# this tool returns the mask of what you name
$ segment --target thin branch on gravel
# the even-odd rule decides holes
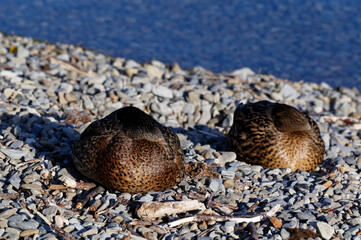
[[[92,198],[99,194],[104,192],[106,190],[101,186],[97,186],[96,188],[89,190],[88,191],[84,197],[84,198],[77,202],[76,207],[78,209],[82,209],[85,204]]]
[[[21,166],[34,163],[40,162],[44,160],[45,159],[39,158],[35,159],[33,159],[23,162],[17,164],[16,167],[17,168],[19,168]]]
[[[102,202],[100,199],[98,199],[94,201],[89,208],[89,212],[90,211],[94,212],[97,211],[97,209],[101,206]]]
[[[62,181],[65,186],[69,188],[77,189],[82,190],[86,190],[91,189],[97,186],[95,183],[89,182],[77,182],[69,177],[68,177],[64,175],[58,179],[61,181]]]
[[[136,210],[137,214],[141,219],[146,220],[154,220],[158,218],[161,218],[168,215],[191,211],[196,210],[205,209],[205,208],[204,204],[196,200],[190,200],[186,201],[182,201],[160,202],[145,202]]]
[[[142,225],[143,226],[159,225],[162,221],[162,219],[158,219],[156,220],[152,220],[154,221],[148,220],[137,220],[133,221],[128,224],[130,226]]]
[[[247,213],[249,213],[253,211],[255,207],[259,205],[259,201],[256,201],[247,211]]]
[[[82,75],[89,77],[94,77],[98,76],[98,74],[92,71],[86,71],[77,66],[76,65],[69,62],[64,61],[53,57],[51,57],[50,60],[51,63],[54,63],[59,65],[63,67],[65,70],[70,71],[74,71]]]
[[[229,221],[233,221],[237,223],[250,222],[259,222],[264,219],[268,217],[272,217],[280,208],[280,204],[276,204],[270,211],[257,214],[253,215],[237,216],[238,217],[226,216],[213,215],[205,214],[198,214],[191,217],[189,217],[170,222],[166,224],[169,227],[175,227],[179,225],[192,222],[211,221],[222,221],[220,222]]]

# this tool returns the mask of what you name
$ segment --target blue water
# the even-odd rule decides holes
[[[164,0],[150,1],[142,0],[124,1],[102,0],[0,0],[0,31],[27,36],[46,41],[79,44],[115,56],[145,62],[155,59],[171,64],[177,61],[184,69],[198,65],[215,72],[227,72],[243,67],[249,67],[257,72],[268,73],[295,81],[301,80],[317,82],[326,82],[335,87],[344,86],[361,88],[361,3],[357,0],[338,0],[318,1],[286,0],[282,1],[270,0],[239,0],[235,1],[201,0],[186,0],[176,1]]]

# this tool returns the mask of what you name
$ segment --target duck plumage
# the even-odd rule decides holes
[[[175,185],[182,178],[184,171],[184,156],[180,147],[180,143],[176,134],[168,128],[162,125],[150,116],[137,108],[133,107],[125,107],[112,113],[106,117],[90,124],[81,135],[80,140],[75,142],[73,149],[73,157],[76,168],[84,175],[108,188],[131,193],[145,193],[151,191],[163,191]]]
[[[315,121],[295,108],[286,104],[274,103],[267,101],[259,101],[261,102],[242,104],[238,105],[234,113],[234,122],[227,137],[229,147],[236,153],[239,160],[244,161],[250,164],[260,165],[266,168],[289,168],[293,171],[300,169],[307,171],[313,171],[323,160],[325,150],[324,143],[320,135],[319,129]]]

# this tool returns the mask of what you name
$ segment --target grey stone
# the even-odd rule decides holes
[[[9,157],[17,160],[20,159],[28,154],[28,150],[26,149],[20,150],[16,149],[12,149],[0,148],[1,153],[2,152]]]
[[[90,110],[94,108],[94,104],[93,103],[88,95],[83,95],[82,98],[84,107],[86,110]]]
[[[298,223],[299,222],[295,219],[291,219],[290,221],[285,223],[284,225],[283,223],[283,228],[287,229],[289,228],[293,228],[297,227]]]
[[[330,225],[324,222],[317,222],[316,225],[316,227],[318,231],[322,237],[323,238],[329,240],[327,239],[331,239],[334,233],[334,228]]]
[[[5,239],[12,240],[18,240],[20,236],[20,231],[17,229],[10,227],[9,227],[5,229],[5,234],[1,236],[4,237]]]
[[[17,175],[19,174],[13,174],[15,175],[11,176],[9,180],[8,180],[12,186],[13,186],[17,189],[21,188],[20,187],[20,184],[21,180],[19,176]]]
[[[314,220],[317,218],[314,215],[308,212],[301,211],[303,212],[298,212],[296,215],[296,217],[300,220],[305,221]]]
[[[58,209],[56,206],[49,206],[45,208],[44,208],[42,212],[44,216],[48,217],[48,219],[50,219],[57,213]]]
[[[232,161],[236,160],[236,153],[232,152],[220,152],[223,159],[225,163],[234,162]]]
[[[138,200],[141,202],[150,202],[154,200],[152,199],[154,199],[152,195],[148,194],[147,194],[143,196]]]
[[[17,213],[18,209],[16,208],[12,208],[7,210],[6,210],[0,213],[0,219],[6,219],[12,216]]]
[[[283,98],[296,99],[298,98],[300,94],[290,85],[289,84],[285,84],[282,88],[280,92],[280,94],[281,94]]]
[[[169,99],[173,98],[173,94],[172,90],[169,89],[163,86],[157,86],[152,88],[152,93],[157,96],[165,98],[169,98]]]
[[[232,233],[234,232],[235,222],[231,221],[227,221],[229,222],[225,222],[223,226],[220,228],[223,229],[224,232],[228,233]]]
[[[9,221],[9,226],[11,227],[18,228],[22,230],[37,229],[39,225],[40,224],[36,221],[34,220],[30,220],[28,221]]]
[[[201,124],[206,125],[209,121],[211,118],[211,109],[212,105],[210,104],[204,104],[206,105],[202,105],[202,112],[201,117],[198,122],[198,124]]]
[[[210,182],[209,187],[211,190],[211,191],[215,192],[219,191],[222,185],[222,179],[210,179]]]

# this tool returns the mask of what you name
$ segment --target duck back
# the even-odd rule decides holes
[[[237,154],[239,160],[252,164],[261,165],[266,168],[290,168],[294,171],[298,169],[309,171],[313,170],[322,162],[325,150],[323,141],[320,135],[319,129],[315,121],[292,106],[266,101],[261,101],[256,103],[249,103],[245,105],[242,104],[237,107],[234,114],[234,122],[227,137],[229,147]]]
[[[116,111],[104,118],[94,122],[82,133],[79,141],[74,144],[73,151],[73,157],[75,165],[81,173],[90,178],[109,188],[132,193],[140,193],[152,191],[163,191],[175,185],[181,178],[183,174],[184,162],[184,158],[177,135],[168,128],[160,124],[150,116],[138,109],[133,107],[126,107]]]

